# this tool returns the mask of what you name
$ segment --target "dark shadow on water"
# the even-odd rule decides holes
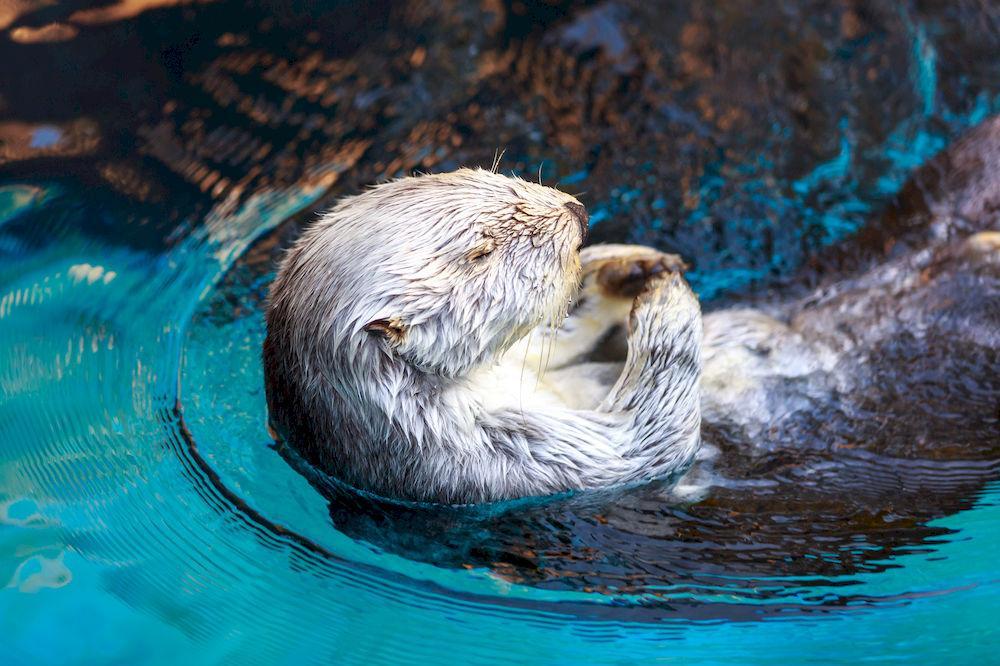
[[[358,492],[324,476],[281,445],[277,449],[328,501],[332,525],[341,532],[393,554],[447,568],[484,567],[511,581],[553,589],[676,599],[686,594],[712,596],[722,593],[743,600],[787,600],[792,604],[815,600],[795,597],[797,586],[830,587],[826,601],[838,606],[849,600],[838,598],[835,587],[850,584],[853,574],[882,572],[904,553],[929,552],[952,532],[927,525],[928,521],[969,508],[979,490],[998,474],[996,463],[958,464],[934,468],[910,461],[888,460],[872,456],[811,456],[788,452],[754,461],[739,461],[749,479],[729,479],[708,489],[697,501],[676,496],[657,483],[626,489],[587,492],[484,506],[443,506],[403,504]]]

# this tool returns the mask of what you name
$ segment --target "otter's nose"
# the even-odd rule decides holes
[[[570,202],[565,204],[565,206],[573,215],[578,222],[581,232],[581,239],[584,243],[587,240],[589,232],[589,216],[584,206],[575,202]]]

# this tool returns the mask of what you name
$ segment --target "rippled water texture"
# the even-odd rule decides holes
[[[489,163],[505,148],[504,168],[583,194],[597,239],[649,243],[684,255],[706,307],[806,285],[881,258],[899,239],[921,239],[934,203],[950,196],[949,159],[914,170],[1000,109],[1000,13],[989,3],[668,3],[430,3],[353,5],[121,2],[94,7],[17,0],[0,8],[0,63],[0,106],[0,663],[496,663],[579,663],[670,659],[717,663],[889,660],[992,663],[999,632],[1000,410],[996,352],[934,347],[947,362],[917,365],[905,345],[891,350],[900,372],[873,389],[867,428],[815,419],[794,448],[739,449],[720,432],[706,432],[707,458],[679,494],[655,486],[468,508],[403,507],[351,494],[267,437],[259,351],[263,337],[262,302],[278,255],[322,205],[369,182],[410,172]]]

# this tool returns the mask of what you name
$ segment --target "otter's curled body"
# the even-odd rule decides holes
[[[690,465],[700,442],[701,317],[698,302],[680,276],[670,271],[670,257],[648,249],[641,261],[617,260],[638,250],[626,245],[580,251],[586,232],[586,212],[576,199],[555,190],[479,169],[402,179],[342,201],[304,234],[286,255],[270,293],[264,354],[268,404],[272,423],[312,461],[349,484],[387,497],[454,503],[479,502],[605,486],[676,474]],[[616,382],[596,404],[581,405],[580,391],[554,390],[553,379],[535,371],[544,361],[556,368],[597,345],[613,325],[628,326],[627,354]],[[588,326],[589,307],[602,314],[601,321]],[[616,267],[639,268],[639,276],[614,271]],[[617,321],[607,322],[607,311],[617,311]],[[570,306],[574,312],[556,335]]]
[[[760,308],[730,308],[701,316],[697,301],[678,274],[680,260],[649,248],[618,245],[593,246],[580,251],[585,213],[574,199],[557,191],[482,171],[403,179],[342,203],[305,234],[287,255],[271,290],[264,355],[271,421],[309,458],[348,483],[394,498],[471,503],[677,475],[687,467],[699,447],[701,419],[733,441],[756,447],[779,445],[812,419],[868,422],[883,385],[921,395],[920,374],[904,382],[896,366],[900,358],[965,381],[965,356],[996,366],[1000,331],[1000,116],[984,123],[913,176],[930,207],[899,233],[901,250],[879,264],[822,285],[802,297],[772,299]],[[989,382],[969,388],[975,403],[993,407],[971,410],[974,427],[995,428],[997,413]],[[928,180],[948,186],[941,195],[922,184]],[[942,164],[951,165],[947,180],[937,177]]]

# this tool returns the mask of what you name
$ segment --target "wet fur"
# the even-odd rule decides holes
[[[865,421],[872,418],[864,403],[879,396],[880,378],[896,371],[890,349],[919,356],[946,343],[994,355],[1000,346],[1000,232],[1000,119],[994,117],[919,172],[935,175],[945,160],[949,197],[927,195],[934,224],[893,231],[899,242],[894,255],[864,267],[841,258],[852,270],[808,293],[700,315],[696,300],[680,278],[639,273],[638,289],[619,278],[631,267],[656,263],[679,271],[675,259],[649,248],[619,245],[586,247],[575,264],[576,229],[564,212],[571,196],[479,170],[399,181],[346,201],[305,234],[285,259],[271,293],[264,357],[271,419],[309,459],[350,484],[392,497],[447,502],[477,502],[674,476],[685,469],[698,449],[700,421],[752,446],[767,447],[793,436],[801,420],[840,414]],[[507,242],[491,277],[462,272],[460,257],[483,238],[520,238],[525,234],[532,243]]]
[[[581,206],[572,197],[552,189],[481,170],[461,170],[454,173],[401,179],[341,202],[303,235],[284,258],[270,293],[263,358],[271,423],[311,460],[348,484],[392,498],[453,503],[479,502],[605,486],[679,474],[689,465],[699,445],[701,319],[697,300],[678,275],[651,279],[629,310],[629,349],[623,370],[600,404],[581,410],[545,388],[540,380],[545,358],[536,367],[526,361],[531,350],[517,344],[534,330],[558,327],[577,292],[580,278]],[[566,334],[563,345],[549,343],[549,354],[581,342]]]

